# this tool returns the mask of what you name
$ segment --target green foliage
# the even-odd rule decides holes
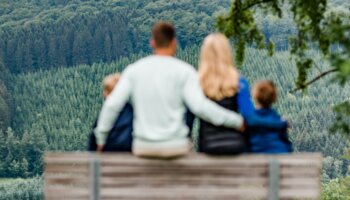
[[[178,29],[178,38],[180,46],[184,47],[201,43],[202,39],[214,29],[215,18],[211,17],[229,5],[229,0],[214,1],[206,0],[201,0],[195,3],[191,0],[172,1],[162,0],[153,1],[143,0],[115,0],[97,1],[93,0],[57,1],[40,0],[36,1],[20,0],[16,1],[8,1],[0,6],[0,20],[0,57],[11,72],[17,73],[64,66],[74,66],[80,64],[91,64],[97,62],[109,63],[116,60],[122,56],[126,56],[132,53],[149,52],[149,34],[153,23],[160,20],[173,22]]]
[[[255,44],[260,48],[264,48],[264,38],[263,34],[259,29],[254,19],[254,12],[248,10],[252,1],[243,1],[237,0],[233,2],[228,15],[224,17],[219,17],[218,20],[217,25],[222,32],[229,37],[233,37],[236,47],[236,59],[238,64],[241,65],[244,59],[245,55],[245,51],[246,43]]]
[[[74,7],[69,7],[62,11],[56,10],[52,11],[51,16],[43,16],[47,21],[29,21],[26,25],[15,28],[0,28],[0,43],[3,43],[4,48],[1,47],[4,63],[12,72],[16,73],[41,69],[82,64],[90,64],[101,61],[105,62],[109,62],[134,51],[132,42],[133,38],[133,34],[127,26],[127,20],[124,16],[126,15],[125,11],[119,11],[107,10],[95,13],[89,10],[75,11]],[[55,16],[60,18],[53,20],[46,19]]]
[[[42,178],[36,177],[35,178],[29,179],[16,179],[3,181],[2,182],[0,178],[0,200],[42,200],[43,198],[43,183]]]
[[[3,130],[7,128],[10,124],[11,117],[11,113],[10,108],[8,104],[2,95],[0,95],[0,130]],[[2,85],[0,85],[0,90],[2,89]]]
[[[332,125],[331,130],[335,132],[339,132],[345,134],[350,132],[350,125],[349,127],[350,121],[350,102],[348,101],[346,101],[334,107],[334,111],[336,112],[336,120],[334,124]]]
[[[333,179],[340,177],[339,175],[342,174],[346,173],[347,168],[345,167],[348,165],[344,164],[344,160],[340,160],[329,156],[325,158],[324,157],[323,166],[323,182],[327,182]]]
[[[349,79],[350,75],[350,43],[349,39],[350,33],[350,12],[340,12],[329,7],[326,0],[314,0],[312,1],[298,0],[234,0],[228,13],[218,18],[217,23],[219,30],[228,36],[234,39],[236,46],[236,55],[238,63],[242,63],[244,59],[244,53],[246,45],[255,45],[260,48],[272,49],[271,43],[266,43],[262,28],[258,27],[256,18],[253,17],[261,10],[281,18],[283,14],[288,15],[292,14],[294,24],[296,28],[296,35],[292,37],[290,41],[291,47],[290,51],[294,57],[298,74],[296,81],[297,88],[304,89],[308,86],[308,77],[313,68],[317,67],[313,58],[308,55],[307,50],[317,48],[321,50],[324,55],[328,57],[330,64],[329,68],[334,69],[337,73],[336,80],[343,84]],[[338,50],[332,50],[333,45],[337,45]]]
[[[335,179],[330,181],[330,182],[323,184],[322,185],[322,193],[321,200],[349,200],[350,194],[350,177],[346,177],[348,178],[339,179]]]
[[[8,71],[5,67],[0,58],[0,130],[5,130],[10,126],[11,116],[11,97],[7,89],[7,85],[10,79],[9,78],[10,75]]]
[[[0,157],[2,162],[0,164],[0,177],[27,177],[37,175],[42,173],[43,167],[42,157],[47,144],[44,135],[36,130],[32,134],[26,133],[22,137],[15,135],[12,129],[8,129],[5,135],[0,132]]]

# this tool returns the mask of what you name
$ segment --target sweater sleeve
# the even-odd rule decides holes
[[[185,103],[192,112],[196,115],[204,120],[209,122],[217,126],[223,125],[227,127],[239,129],[243,125],[243,120],[242,116],[238,114],[223,108],[206,98],[200,86],[197,74],[194,70],[190,70],[186,75],[183,87],[183,98]]]
[[[117,85],[109,96],[104,103],[98,119],[97,126],[94,131],[96,137],[96,141],[98,145],[104,145],[109,132],[113,127],[116,120],[123,108],[129,100],[131,92],[131,83],[130,78],[128,73],[123,73],[120,80]]]
[[[244,77],[240,77],[240,90],[237,97],[238,105],[240,113],[242,114],[245,120],[247,125],[251,127],[264,127],[269,128],[275,130],[282,130],[286,129],[288,125],[286,121],[280,119],[265,117],[260,116],[255,113],[255,109],[253,104],[251,100],[249,85],[247,81]]]

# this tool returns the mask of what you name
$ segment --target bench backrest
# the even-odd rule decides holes
[[[273,156],[263,155],[244,155],[232,157],[213,157],[197,154],[192,154],[176,160],[154,160],[137,158],[129,154],[103,154],[99,155],[88,153],[46,153],[45,158],[45,199],[76,199],[97,200],[101,199],[136,200],[149,200],[182,199],[189,200],[198,199],[219,200],[246,199],[320,199],[320,177],[322,165],[322,154],[300,154]]]

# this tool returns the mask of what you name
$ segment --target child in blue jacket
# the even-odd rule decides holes
[[[249,136],[251,152],[258,153],[287,153],[292,152],[292,145],[288,137],[287,130],[286,128],[273,128],[262,125],[258,126],[248,127]],[[273,104],[277,101],[277,90],[275,84],[271,81],[265,80],[256,83],[253,88],[252,92],[252,96],[254,100],[256,106],[255,115],[268,119],[272,121],[281,121],[282,119],[280,115],[273,109],[271,108]]]
[[[108,135],[107,141],[102,151],[109,152],[131,152],[132,147],[133,115],[133,109],[130,104],[126,104],[111,130]],[[106,77],[103,82],[103,96],[105,100],[112,91],[120,78],[120,74],[114,74]],[[97,149],[96,138],[93,131],[92,131],[90,135],[88,146],[88,151],[96,151]],[[97,119],[93,126],[93,129],[97,126]]]
[[[132,152],[132,143],[133,139],[132,135],[133,129],[133,108],[131,104],[127,103],[122,110],[114,125],[110,131],[107,138],[106,143],[101,151],[108,152]],[[110,94],[113,90],[119,80],[121,75],[117,73],[118,74],[113,74],[106,77],[103,82],[103,98],[106,99]],[[88,151],[96,151],[97,149],[96,138],[93,131],[97,125],[97,119],[92,128],[92,133],[91,131],[88,146]],[[191,137],[191,132],[193,125],[194,117],[188,110],[185,116],[186,123],[189,129],[189,137]]]

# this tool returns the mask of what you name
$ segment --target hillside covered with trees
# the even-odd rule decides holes
[[[156,1],[140,0],[76,1],[49,1],[45,0],[33,1],[21,1],[9,1],[0,7],[0,57],[4,60],[4,64],[14,73],[65,66],[72,66],[80,64],[91,64],[95,62],[110,62],[115,60],[119,57],[141,52],[149,52],[148,42],[149,38],[149,30],[153,23],[159,20],[176,21],[178,31],[180,46],[184,47],[194,44],[198,44],[215,26],[215,13],[219,12],[229,5],[229,0],[223,0],[215,2],[207,0],[203,0],[196,4],[191,0],[183,0],[176,3],[164,0]]]
[[[42,173],[40,156],[44,150],[62,150],[66,151],[85,150],[88,136],[93,122],[96,118],[102,103],[101,90],[101,81],[105,75],[118,71],[122,71],[126,66],[144,54],[138,54],[132,57],[121,59],[117,62],[110,64],[95,64],[91,66],[84,65],[71,68],[63,68],[17,75],[15,83],[12,88],[15,107],[13,124],[13,128],[7,131],[7,138],[3,157],[9,167],[5,174],[13,176],[34,175]],[[305,95],[288,93],[293,86],[293,81],[296,75],[296,71],[291,70],[293,65],[287,53],[278,53],[275,58],[269,58],[266,52],[250,49],[248,53],[248,58],[242,68],[242,74],[246,76],[251,83],[260,79],[272,79],[277,83],[280,89],[280,97],[277,109],[291,122],[291,135],[296,151],[321,151],[326,158],[324,175],[324,179],[332,179],[346,174],[347,162],[341,158],[347,146],[347,142],[341,135],[328,135],[328,129],[334,116],[332,112],[332,105],[347,98],[349,94],[336,85],[328,86],[330,80],[321,81]],[[179,52],[178,56],[197,67],[199,47],[192,47]],[[18,162],[18,167],[22,166],[26,169],[17,170],[23,174],[18,174],[14,167]],[[16,147],[18,143],[23,144],[23,149]],[[319,90],[327,86],[330,90]],[[321,56],[314,52],[314,57]],[[350,89],[350,86],[346,86],[345,90]],[[12,163],[15,159],[17,163]]]
[[[216,17],[226,12],[230,6],[231,0],[180,0],[176,1],[158,0],[107,0],[103,1],[87,0],[2,0],[0,4],[0,189],[0,199],[41,199],[42,187],[41,177],[43,168],[42,156],[45,151],[82,151],[86,149],[88,135],[102,105],[101,88],[101,80],[108,74],[122,71],[126,66],[139,58],[150,54],[149,42],[150,28],[155,21],[162,20],[174,22],[178,32],[179,50],[178,57],[197,67],[199,47],[203,39],[207,34],[216,30]],[[266,38],[266,42],[273,41],[277,51],[274,57],[269,57],[268,52],[256,49],[254,45],[247,47],[245,62],[239,68],[251,84],[260,79],[271,79],[278,84],[280,98],[276,107],[291,124],[290,135],[296,152],[322,152],[324,156],[323,181],[324,194],[323,199],[331,199],[336,196],[343,200],[344,193],[334,189],[346,187],[347,181],[342,178],[348,174],[349,161],[342,157],[349,146],[349,137],[335,134],[329,129],[336,118],[332,106],[349,99],[350,84],[343,87],[333,84],[331,76],[318,82],[303,93],[288,93],[294,88],[297,75],[294,61],[286,50],[290,49],[288,41],[290,36],[297,34],[292,14],[288,13],[280,19],[260,11],[255,17]],[[318,50],[312,50],[309,54],[316,62],[319,69],[311,70],[310,75],[315,75],[321,70],[326,69],[328,63]],[[327,5],[338,12],[350,12],[350,3],[346,0],[331,0]],[[1,177],[12,178],[22,177],[29,179],[1,183]]]
[[[11,79],[10,74],[8,70],[0,59],[0,130],[5,130],[7,126],[8,127],[10,126],[12,109],[11,104],[12,104],[11,95],[7,87]]]
[[[63,68],[16,75],[14,84],[11,88],[15,106],[13,128],[6,131],[7,135],[0,140],[2,166],[0,166],[1,176],[12,177],[34,177],[42,172],[42,156],[44,151],[73,151],[86,149],[88,135],[91,130],[91,125],[96,118],[102,103],[101,90],[101,82],[104,76],[117,71],[121,71],[130,63],[145,54],[137,54],[128,58],[123,58],[113,64],[95,64],[91,66],[83,65],[70,68]],[[325,80],[318,83],[305,94],[288,94],[296,74],[292,67],[293,63],[289,59],[289,54],[281,52],[277,54],[275,58],[269,58],[265,52],[249,48],[248,58],[244,64],[241,72],[252,83],[257,80],[266,78],[274,80],[278,84],[280,97],[277,108],[291,124],[290,135],[296,152],[321,152],[325,155],[323,174],[323,179],[325,183],[335,178],[340,178],[347,174],[348,161],[341,159],[348,144],[346,138],[337,134],[329,134],[327,127],[331,125],[334,115],[331,108],[333,104],[348,97],[349,93],[345,92],[336,85],[329,86],[329,80]],[[199,47],[191,47],[179,52],[177,56],[196,66],[197,64]],[[40,188],[27,189],[36,194]],[[40,179],[31,182],[41,185]],[[346,85],[344,90],[350,90],[350,85]],[[319,53],[314,53],[314,57],[320,57]],[[319,90],[327,86],[330,90]],[[331,185],[324,187],[334,187],[334,180]],[[196,141],[196,133],[193,140]]]

